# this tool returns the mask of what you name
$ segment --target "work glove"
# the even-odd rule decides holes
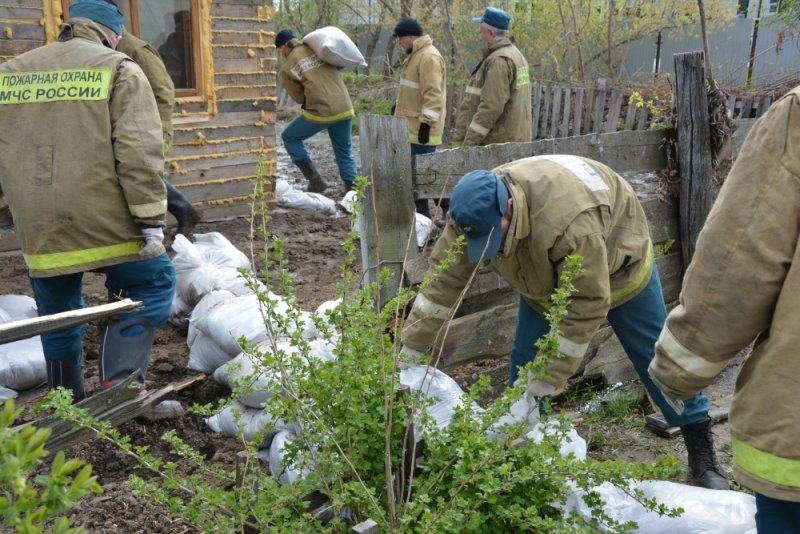
[[[418,137],[419,144],[424,145],[428,143],[430,139],[430,124],[422,123],[419,128]]]
[[[150,227],[140,229],[146,242],[144,246],[140,250],[139,255],[145,257],[151,257],[159,255],[163,251],[163,247],[162,243],[164,238],[163,228],[159,227]]]

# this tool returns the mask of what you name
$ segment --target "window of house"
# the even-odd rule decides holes
[[[177,97],[199,95],[200,79],[201,72],[200,65],[201,48],[200,43],[199,0],[114,0],[125,16],[125,24],[126,30],[151,44],[159,52],[174,83]],[[71,0],[62,0],[64,15],[66,19]]]

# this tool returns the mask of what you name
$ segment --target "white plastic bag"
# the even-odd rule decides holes
[[[37,308],[35,300],[31,297],[26,295],[18,295],[10,294],[8,295],[0,295],[0,307],[8,316],[9,320],[20,320],[33,318],[38,316]]]
[[[339,28],[332,26],[328,26],[316,30],[308,34],[303,38],[302,42],[311,48],[314,53],[324,62],[340,68],[361,66],[366,67],[367,63],[355,43]]]
[[[621,489],[607,482],[593,488],[602,498],[605,503],[604,511],[619,522],[634,521],[638,524],[637,532],[649,534],[755,534],[755,497],[741,492],[725,490],[713,490],[665,481],[633,481],[632,488],[640,488],[648,498],[654,498],[670,507],[680,507],[685,510],[681,516],[673,518],[659,515],[646,509]],[[576,492],[567,498],[566,511],[574,511],[586,519],[591,517],[589,509],[582,498],[584,492]]]
[[[286,465],[284,460],[286,444],[292,441],[295,437],[293,433],[286,431],[280,431],[273,437],[270,448],[269,460],[270,472],[282,485],[291,484],[297,480],[303,478],[308,474],[308,470],[304,469],[299,469],[294,466]]]
[[[302,191],[291,186],[286,180],[278,179],[276,185],[276,193],[278,204],[288,208],[305,209],[319,211],[329,215],[337,215],[337,210],[335,201],[321,194]]]
[[[19,391],[34,388],[47,382],[46,364],[40,337],[34,337],[0,345],[0,385],[9,388]]]
[[[415,213],[415,233],[418,247],[423,247],[430,233],[433,223],[433,221],[428,217],[419,213]]]

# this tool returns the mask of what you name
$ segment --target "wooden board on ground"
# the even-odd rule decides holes
[[[672,426],[667,422],[662,414],[660,412],[648,415],[645,418],[647,428],[659,436],[667,438],[672,438],[680,434],[680,428]],[[716,401],[712,402],[709,411],[709,416],[715,424],[716,423],[727,420],[732,396],[728,396]]]
[[[146,413],[168,396],[187,388],[203,380],[206,374],[194,375],[172,383],[158,390],[150,392],[143,390],[135,382],[136,372],[111,389],[98,393],[79,402],[76,406],[87,410],[89,416],[116,426]],[[95,433],[92,429],[76,427],[72,422],[57,419],[53,415],[28,423],[40,428],[49,428],[53,431],[44,446],[51,454],[88,440],[94,437]]]

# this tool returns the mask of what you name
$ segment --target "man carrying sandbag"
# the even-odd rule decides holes
[[[280,72],[284,86],[291,97],[302,106],[303,112],[292,121],[283,131],[281,137],[292,162],[299,168],[308,182],[307,192],[320,192],[326,191],[327,185],[311,160],[303,141],[323,130],[328,131],[340,176],[344,183],[345,192],[351,190],[356,173],[356,165],[352,150],[352,119],[355,115],[349,95],[336,67],[325,62],[316,55],[310,47],[304,44],[288,29],[283,29],[276,35],[275,45],[285,60]]]

